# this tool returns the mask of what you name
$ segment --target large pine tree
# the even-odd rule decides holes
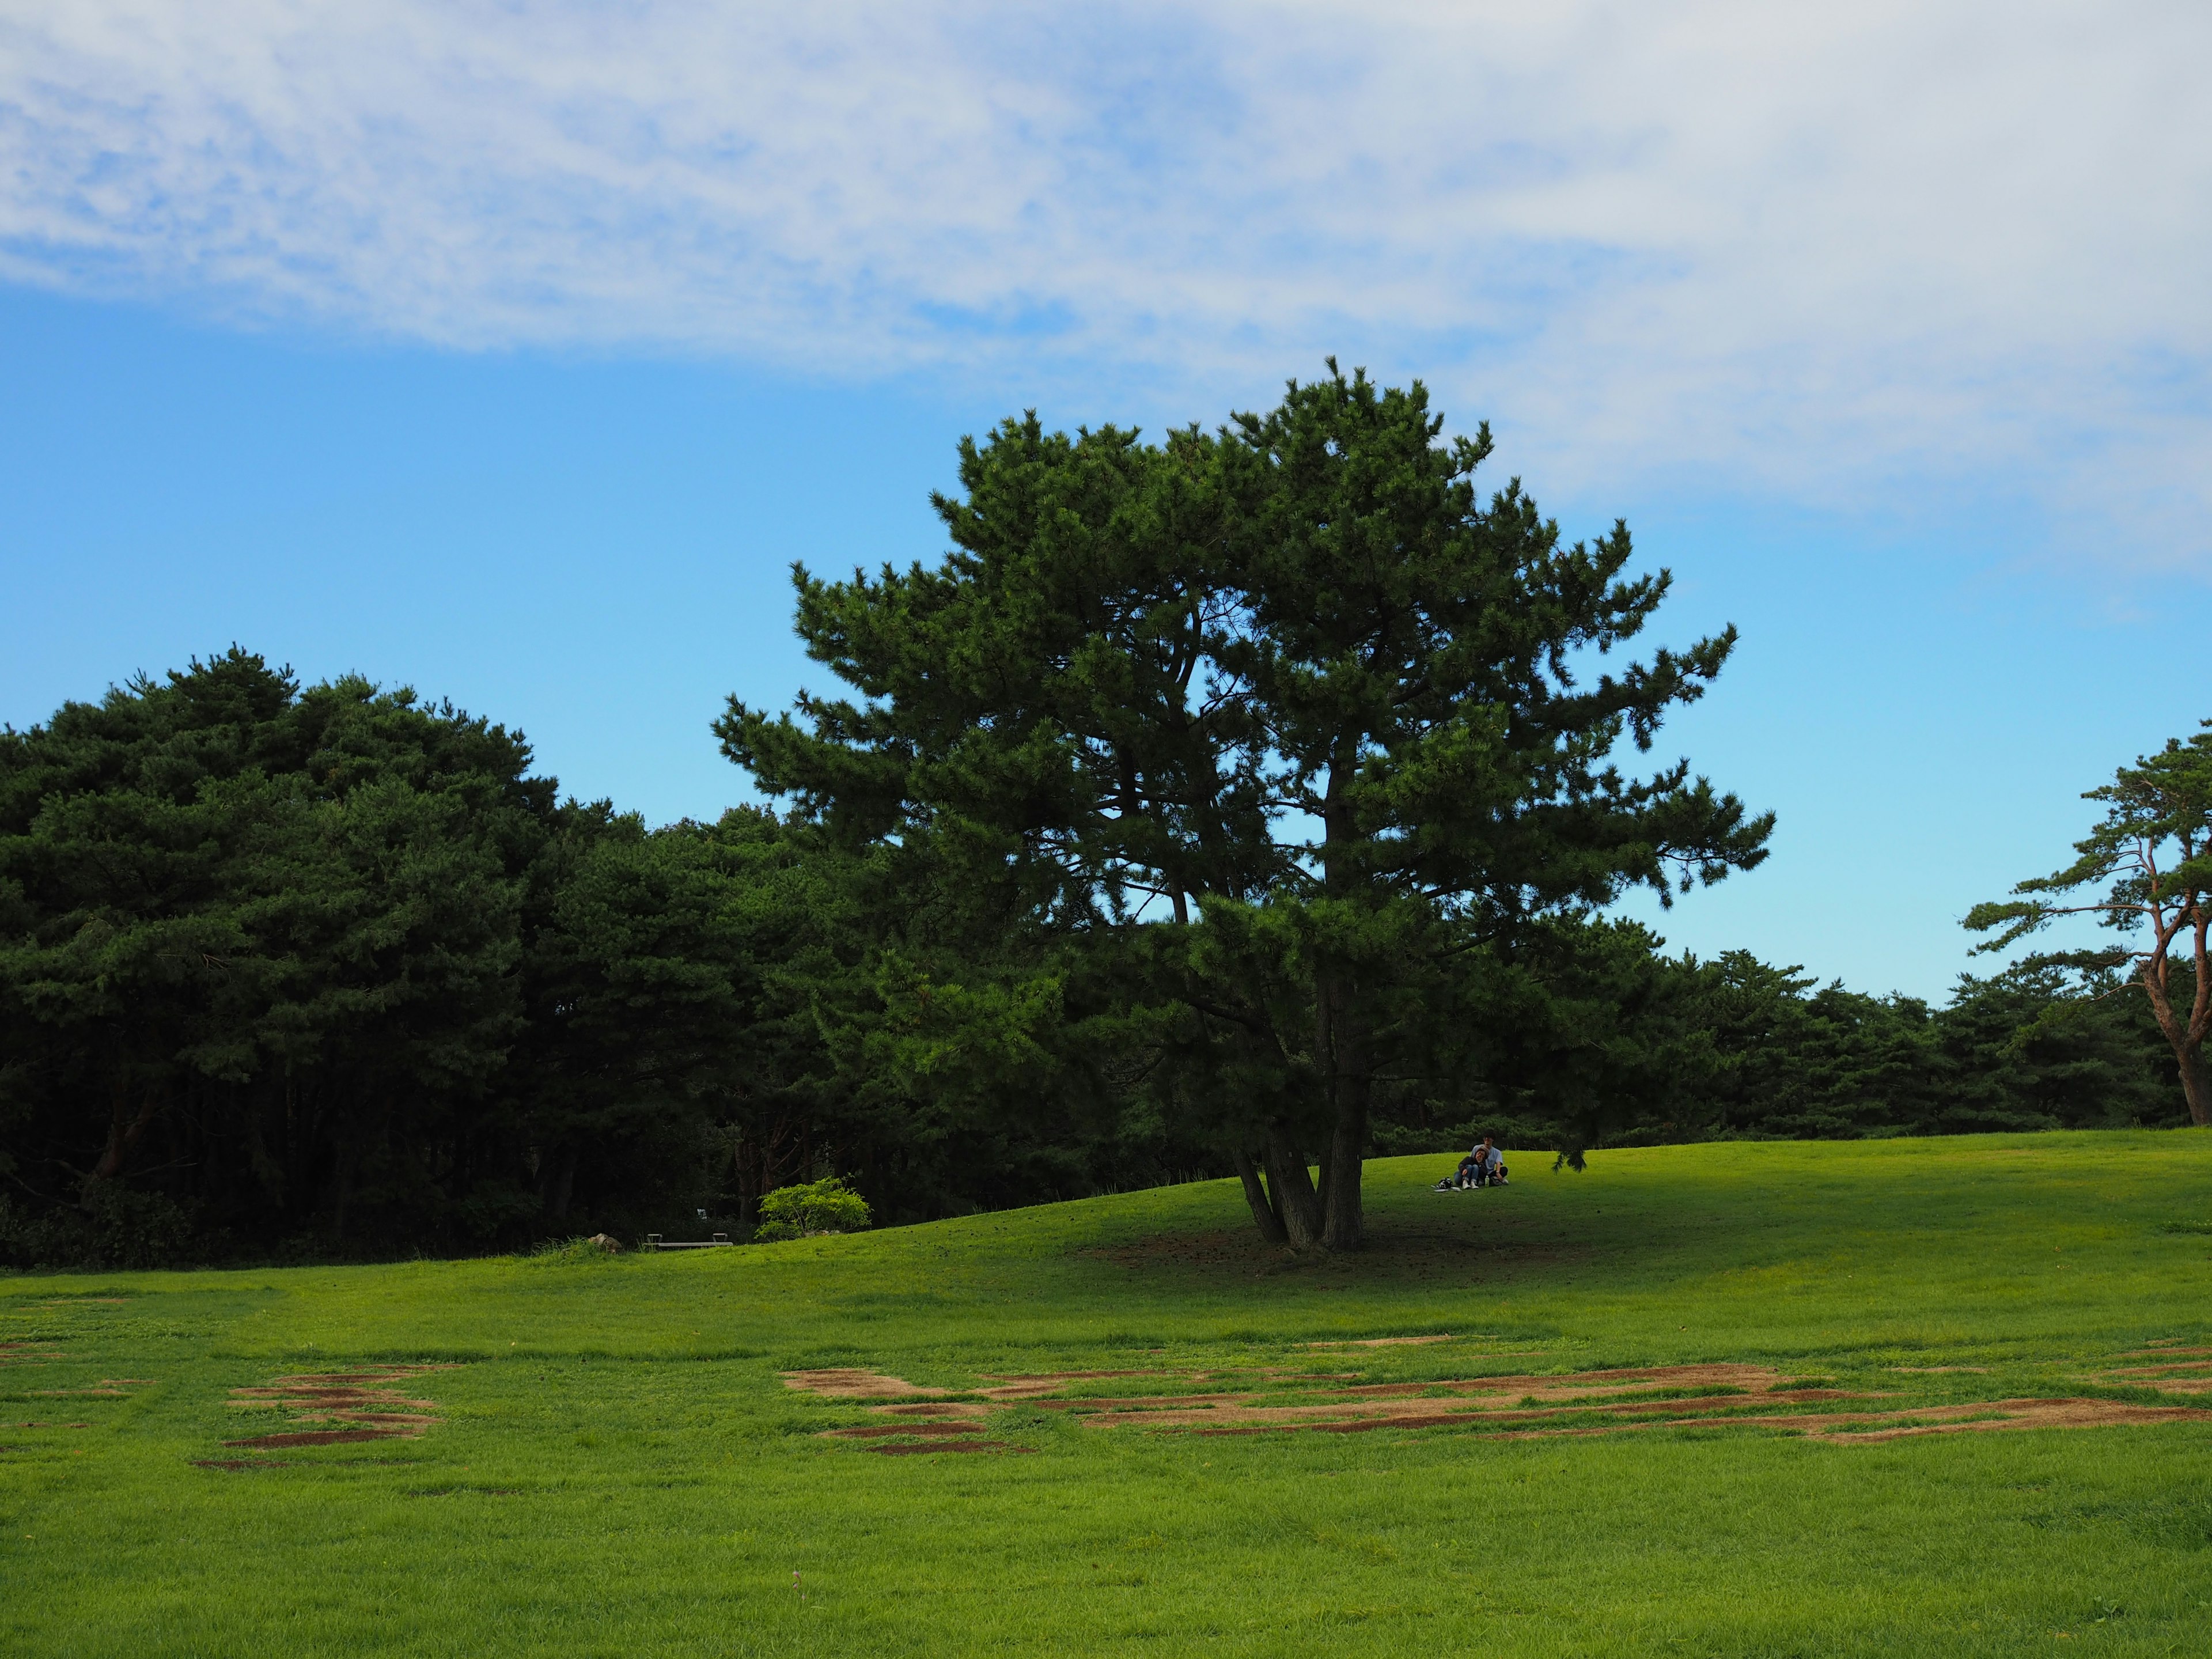
[[[1184,1067],[1173,1097],[1231,1152],[1267,1236],[1348,1250],[1363,1242],[1360,1181],[1374,1090],[1433,1051],[1436,1018],[1462,1005],[1457,964],[1505,952],[1534,924],[1604,906],[1638,883],[1662,893],[1758,863],[1771,824],[1678,763],[1638,776],[1620,769],[1623,742],[1646,750],[1668,708],[1700,696],[1732,649],[1734,632],[1612,668],[1667,593],[1666,572],[1629,580],[1627,531],[1568,547],[1516,482],[1483,502],[1473,483],[1490,434],[1446,441],[1421,386],[1388,391],[1331,367],[1327,380],[1291,386],[1277,410],[1147,446],[1122,430],[1046,434],[1033,414],[961,449],[962,498],[937,501],[954,546],[944,562],[825,582],[798,571],[800,634],[857,697],[801,699],[794,719],[732,704],[720,727],[726,751],[807,817],[911,850],[965,908],[972,954],[1000,965],[1111,958],[1155,1012],[1158,1052]]]

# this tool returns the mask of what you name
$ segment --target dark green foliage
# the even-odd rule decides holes
[[[0,744],[0,1263],[147,1265],[221,1256],[471,1251],[595,1226],[633,1233],[710,1213],[750,1227],[760,1194],[835,1168],[857,1172],[890,1218],[908,1219],[1167,1179],[1195,1161],[1152,1115],[1099,1089],[1090,1113],[1000,1110],[1019,1088],[1069,1098],[1067,1054],[1087,1038],[1048,978],[946,988],[932,978],[931,918],[946,902],[895,846],[852,848],[755,809],[655,831],[604,805],[561,804],[519,735],[357,679],[307,688],[238,650],[158,682],[141,680]]]
[[[1389,390],[1331,373],[1216,432],[1048,434],[1033,415],[960,447],[962,495],[935,502],[953,546],[941,563],[798,581],[798,630],[849,693],[773,714],[733,703],[716,728],[726,751],[787,806],[664,827],[559,795],[517,732],[354,677],[307,688],[239,649],[0,737],[0,1262],[140,1265],[231,1255],[299,1256],[493,1249],[579,1232],[775,1224],[763,1197],[843,1176],[887,1224],[1234,1172],[1261,1234],[1291,1244],[1359,1245],[1363,1158],[1498,1138],[1579,1167],[1591,1147],[1715,1137],[1835,1138],[2174,1121],[2166,1043],[2208,1018],[2197,968],[2165,955],[2124,984],[2110,955],[2036,961],[1960,986],[1948,1007],[1853,993],[1734,952],[1701,963],[1607,912],[1632,886],[1672,896],[1759,862],[1771,825],[1675,761],[1635,769],[1667,714],[1715,680],[1733,632],[1624,662],[1668,592],[1666,573],[1632,576],[1626,530],[1568,546],[1516,482],[1479,497],[1488,433],[1446,443],[1422,389]],[[2104,908],[2201,939],[2209,734],[2123,771],[2080,866],[2024,893],[2112,878]],[[2056,914],[2038,898],[1977,915],[2018,932]],[[2181,864],[2139,870],[2154,832],[2181,845]]]
[[[0,738],[0,967],[9,1174],[20,1194],[98,1215],[110,1185],[134,1174],[210,1230],[376,1231],[380,1217],[456,1204],[486,1146],[466,1108],[489,1091],[523,1023],[517,973],[525,876],[553,814],[552,783],[526,777],[527,747],[501,728],[352,679],[307,690],[236,650],[161,684],[141,679],[98,704],[65,707],[48,726]]]
[[[1263,1234],[1350,1249],[1361,1242],[1359,1175],[1377,1103],[1462,1066],[1437,1037],[1443,1012],[1474,1016],[1470,988],[1509,983],[1557,1015],[1560,934],[1638,884],[1670,891],[1758,862],[1770,826],[1675,763],[1639,778],[1620,770],[1623,747],[1647,748],[1668,708],[1699,696],[1730,651],[1732,634],[1593,674],[1642,632],[1668,587],[1665,573],[1630,580],[1627,532],[1567,547],[1515,481],[1484,502],[1473,484],[1489,434],[1444,443],[1422,388],[1389,390],[1332,372],[1210,437],[1192,428],[1154,447],[1119,429],[1047,435],[1033,415],[961,450],[962,499],[937,501],[954,546],[944,562],[830,583],[798,572],[800,635],[857,697],[801,697],[794,718],[733,705],[720,727],[726,750],[806,821],[853,848],[894,845],[932,901],[903,923],[988,1067],[968,1073],[969,1096],[1103,1112],[1097,1083],[1122,1082],[1237,1165]],[[1562,1088],[1585,1090],[1598,1040],[1564,1037],[1547,1050]],[[1074,1046],[1038,1038],[1054,998]]]

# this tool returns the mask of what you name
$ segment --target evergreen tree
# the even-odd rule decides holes
[[[1616,763],[1623,739],[1647,748],[1668,708],[1698,696],[1728,656],[1732,633],[1607,673],[1599,661],[1638,636],[1667,592],[1666,574],[1626,580],[1627,532],[1569,547],[1515,483],[1483,504],[1472,483],[1489,434],[1444,443],[1421,387],[1389,391],[1332,372],[1210,438],[1191,428],[1153,447],[1120,430],[1047,436],[1033,415],[960,452],[964,499],[937,501],[954,545],[944,563],[830,583],[798,572],[800,635],[860,700],[801,699],[795,720],[733,705],[720,727],[727,751],[811,821],[911,849],[958,900],[973,960],[1037,976],[1074,946],[1121,962],[1179,1040],[1166,1046],[1192,1068],[1176,1097],[1214,1097],[1211,1127],[1235,1159],[1264,1233],[1351,1249],[1363,1241],[1359,1175],[1375,1095],[1419,1066],[1424,1032],[1469,951],[1506,951],[1549,919],[1588,914],[1640,882],[1663,894],[1759,862],[1770,825],[1678,764],[1637,778]]]

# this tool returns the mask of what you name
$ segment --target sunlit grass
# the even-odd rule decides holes
[[[1383,1382],[1729,1361],[1761,1364],[1792,1382],[1928,1405],[2055,1395],[2212,1407],[2153,1377],[2100,1378],[2136,1349],[2211,1344],[2212,1139],[2185,1132],[1658,1149],[1600,1154],[1579,1177],[1530,1155],[1502,1192],[1431,1194],[1447,1158],[1370,1164],[1376,1248],[1360,1259],[1291,1261],[1255,1243],[1235,1183],[1210,1183],[870,1235],[688,1255],[0,1280],[0,1649],[12,1654],[423,1654],[1398,1653],[2014,1654],[2025,1650],[2197,1652],[2212,1620],[2212,1423],[1951,1434],[1857,1444],[1821,1443],[1739,1420],[1530,1440],[1474,1427],[1214,1437],[1091,1423],[1018,1401],[979,1431],[1025,1455],[883,1455],[820,1431],[884,1421],[866,1403],[794,1393],[779,1371],[851,1366],[964,1394],[988,1376],[1071,1370],[1246,1372],[1262,1395],[1320,1370]],[[224,1445],[289,1425],[282,1407],[239,1407],[230,1393],[289,1373],[450,1361],[394,1387],[434,1407],[420,1437],[266,1450]],[[1451,1342],[1358,1348],[1308,1344],[1449,1332]],[[1734,1409],[1717,1388],[1659,1388],[1647,1396]],[[1173,1378],[1099,1382],[1102,1393],[1176,1389]]]

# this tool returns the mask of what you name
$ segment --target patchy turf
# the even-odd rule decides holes
[[[1916,1434],[2039,1427],[2071,1429],[2212,1420],[2212,1412],[2185,1406],[2073,1397],[2007,1398],[1940,1405],[1888,1405],[1895,1393],[1810,1386],[1759,1364],[1723,1363],[1559,1373],[1483,1374],[1398,1382],[1358,1383],[1340,1374],[1263,1369],[1178,1372],[1159,1369],[1053,1373],[1017,1378],[979,1378],[976,1403],[876,1406],[875,1413],[905,1418],[920,1412],[980,1416],[1021,1404],[1072,1414],[1087,1425],[1215,1436],[1300,1431],[1350,1433],[1386,1429],[1490,1431],[1508,1438],[1601,1434],[1693,1425],[1865,1443]],[[2105,1369],[2093,1381],[2190,1394],[2212,1389],[2204,1362],[2177,1359],[2175,1364]],[[866,1440],[974,1434],[970,1423],[908,1422],[824,1430],[824,1438]],[[876,1399],[923,1393],[892,1376],[853,1370],[839,1373],[841,1397]],[[1152,1385],[1101,1394],[1082,1385],[1139,1378]],[[1354,1339],[1329,1347],[1358,1347],[1443,1339]],[[786,1385],[824,1393],[817,1374],[791,1374]],[[1893,1367],[1890,1370],[1986,1374],[1986,1367]],[[1777,1409],[1818,1405],[1814,1413]],[[2200,1351],[2159,1349],[2170,1357]]]
[[[1446,1158],[1370,1164],[1376,1248],[1354,1261],[1290,1258],[1244,1237],[1235,1183],[1211,1183],[862,1237],[674,1255],[0,1282],[0,1650],[10,1654],[2190,1654],[2212,1624],[2212,1235],[2169,1224],[2212,1212],[2212,1138],[2175,1133],[1601,1153],[1587,1176],[1531,1174],[1500,1192],[1431,1194]]]

